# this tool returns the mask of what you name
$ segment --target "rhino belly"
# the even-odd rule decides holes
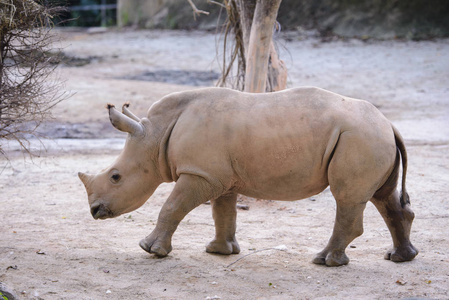
[[[323,169],[305,161],[298,159],[295,161],[275,164],[267,160],[263,163],[262,161],[253,167],[246,166],[244,171],[238,174],[235,191],[246,196],[262,199],[273,200],[285,200],[287,201],[303,199],[317,194],[324,190],[328,185],[327,173],[325,168]]]
[[[287,186],[283,185],[274,186],[249,186],[237,189],[236,192],[246,196],[260,199],[271,200],[276,200],[291,201],[304,199],[315,195],[323,191],[329,184],[321,182],[311,186],[312,185],[303,186],[299,183],[292,184]],[[272,182],[280,182],[275,180]]]

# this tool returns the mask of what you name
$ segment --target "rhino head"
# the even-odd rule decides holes
[[[144,204],[163,180],[162,180],[157,168],[157,157],[156,144],[151,137],[151,123],[146,117],[141,120],[128,110],[128,104],[124,105],[121,113],[115,109],[114,105],[108,104],[109,117],[112,124],[116,129],[128,133],[128,135],[124,149],[112,165],[95,175],[88,175],[81,172],[77,174],[85,186],[88,196],[88,200],[92,216],[96,219],[103,219],[116,217],[122,214],[135,210]]]

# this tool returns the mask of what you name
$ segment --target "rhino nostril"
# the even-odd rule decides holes
[[[100,204],[94,204],[96,205],[92,205],[91,208],[91,212],[92,216],[96,219],[98,218],[98,213],[100,209]]]
[[[104,219],[113,217],[113,215],[108,207],[101,203],[96,203],[98,204],[93,204],[91,207],[91,213],[94,219]]]

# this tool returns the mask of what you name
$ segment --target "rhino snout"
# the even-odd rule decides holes
[[[98,204],[93,204],[91,207],[91,213],[94,219],[104,219],[113,217],[113,215],[111,211],[103,204],[100,204],[96,203]]]

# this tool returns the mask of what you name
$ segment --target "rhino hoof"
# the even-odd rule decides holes
[[[331,251],[326,257],[326,266],[334,267],[337,266],[345,265],[349,263],[349,259],[345,253],[344,251]]]
[[[337,250],[333,250],[335,251],[323,252],[319,253],[313,260],[312,262],[316,264],[329,266],[330,267],[345,265],[349,263],[349,259],[345,253],[344,251]]]
[[[411,244],[404,247],[399,247],[395,249],[388,250],[384,257],[386,260],[390,260],[394,262],[401,262],[410,261],[414,259],[419,252],[419,251]]]
[[[238,242],[234,240],[232,241],[218,241],[214,239],[214,240],[209,243],[206,247],[206,252],[211,253],[216,253],[225,255],[236,254],[240,253],[240,248]]]
[[[159,257],[163,257],[167,256],[170,251],[171,253],[171,246],[167,249],[161,246],[154,243],[154,244],[149,245],[144,238],[143,240],[141,240],[139,244],[142,249],[149,253],[155,254],[155,255]]]
[[[323,257],[319,255],[317,255],[313,260],[312,262],[315,264],[321,265],[325,265],[326,264],[325,257]]]

